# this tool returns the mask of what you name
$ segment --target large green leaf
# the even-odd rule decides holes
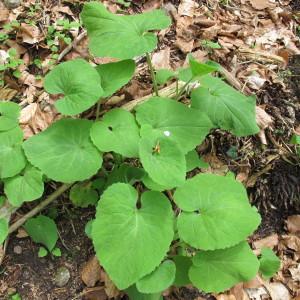
[[[103,90],[101,86],[101,80],[97,71],[89,63],[82,59],[77,59],[71,61],[65,62],[58,65],[46,76],[44,85],[47,92],[51,94],[64,94],[64,97],[55,102],[55,106],[59,112],[65,115],[76,115],[88,109],[98,101],[103,94]]]
[[[0,100],[0,131],[6,131],[15,128],[18,124],[18,120],[20,112],[20,107],[16,103],[10,102],[5,102]]]
[[[206,292],[221,292],[232,287],[237,283],[251,280],[257,274],[259,266],[258,260],[246,242],[243,242],[233,247],[221,250],[209,251],[201,251],[194,257],[192,266],[189,272],[189,276],[193,284],[198,288]]]
[[[125,60],[116,62],[99,65],[95,68],[99,74],[101,78],[101,85],[104,91],[103,97],[108,97],[113,94],[123,86],[129,82],[133,75],[135,70],[135,62],[132,60]]]
[[[50,218],[46,216],[40,215],[38,216],[30,219],[25,223],[24,227],[26,231],[32,239],[34,242],[43,244],[51,252],[55,246],[56,243],[58,239],[57,227],[54,221]]]
[[[161,134],[157,131],[154,131],[147,126],[142,128],[141,132],[142,136],[139,146],[139,154],[142,165],[152,180],[162,186],[171,187],[181,186],[184,183],[186,171],[186,163],[184,154],[182,153],[177,144],[168,137]]]
[[[161,293],[151,294],[146,294],[140,293],[137,289],[135,285],[132,285],[132,286],[125,290],[125,291],[129,297],[130,300],[163,300]]]
[[[200,158],[196,150],[192,150],[186,154],[186,161],[187,169],[186,167],[187,172],[191,171],[196,168],[208,168],[209,166],[209,164],[202,160],[204,159]]]
[[[255,134],[259,132],[259,129],[256,123],[255,112],[255,99],[251,97],[247,97],[222,81],[221,79],[210,76],[201,77],[201,86],[192,92],[192,107],[198,109],[209,116],[214,125],[222,129],[227,130],[238,136],[243,136]]]
[[[21,205],[24,202],[36,200],[42,196],[44,189],[43,177],[41,172],[37,169],[29,165],[24,170],[24,171],[14,177],[4,180],[4,190],[9,202],[13,205],[17,207]]]
[[[0,178],[5,178],[12,177],[19,173],[25,166],[27,162],[22,149],[23,135],[22,130],[18,127],[5,132],[0,132]]]
[[[107,152],[113,151],[127,157],[138,157],[138,145],[140,137],[139,134],[139,129],[136,123],[134,116],[129,112],[125,110],[120,108],[116,108],[106,113],[101,121],[97,122],[92,126],[91,131],[91,138],[93,142],[97,147],[100,151]]]
[[[199,174],[191,179],[187,180],[185,184],[177,189],[174,195],[174,199],[176,203],[183,211],[178,217],[177,223],[179,235],[185,242],[196,248],[207,250],[211,250],[224,248],[232,246],[243,240],[257,228],[260,222],[260,217],[256,209],[249,204],[246,192],[241,183],[238,182],[231,178],[210,174]]]
[[[176,274],[175,278],[174,285],[175,286],[179,287],[187,285],[191,283],[188,274],[189,270],[192,265],[192,260],[190,257],[177,255],[178,256],[173,257],[173,261],[175,262],[176,268]]]
[[[139,124],[142,125],[149,124],[156,130],[167,136],[172,141],[176,142],[184,153],[184,154],[193,149],[198,145],[201,144],[212,127],[212,124],[207,116],[195,109],[192,109],[183,104],[167,98],[153,97],[153,98],[142,104],[136,108],[136,118]]]
[[[95,2],[85,3],[81,16],[84,25],[87,29],[89,38],[90,39],[89,46],[92,53],[97,56],[104,57],[113,57],[121,59],[126,59],[135,57],[151,51],[156,47],[157,41],[155,34],[148,31],[163,29],[167,27],[171,24],[170,18],[161,10],[154,10],[143,14],[127,16],[121,16],[110,13],[103,4]]]
[[[119,289],[126,289],[144,276],[150,273],[160,264],[167,252],[173,238],[173,213],[171,205],[167,198],[163,194],[153,191],[142,194],[140,202],[142,208],[137,208],[138,194],[136,190],[130,185],[122,183],[116,183],[109,187],[103,194],[98,205],[96,218],[92,227],[92,235],[93,241],[98,258],[110,277]]]
[[[6,219],[2,218],[0,218],[0,247],[1,245],[5,240],[8,234],[8,228],[9,230],[8,221]]]
[[[259,270],[263,276],[264,278],[268,279],[272,277],[280,268],[280,260],[271,249],[267,248],[263,248],[261,252],[261,256],[259,262],[260,262],[260,266]]]
[[[76,181],[81,181],[90,178],[98,171],[102,164],[102,156],[90,140],[89,135],[92,122],[87,120],[71,119],[64,119],[56,122],[44,131],[28,139],[23,145],[26,155],[31,164],[39,169],[52,180],[69,183]]]
[[[175,279],[176,267],[174,262],[170,260],[166,260],[151,273],[140,279],[136,284],[136,286],[139,292],[147,294],[152,294],[162,292],[172,285]]]

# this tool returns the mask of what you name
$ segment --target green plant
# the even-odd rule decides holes
[[[294,134],[291,139],[290,142],[291,144],[295,145],[297,154],[300,156],[300,135]]]
[[[0,132],[0,178],[5,182],[12,178],[16,181],[26,176],[26,181],[34,180],[39,187],[39,192],[14,199],[8,195],[8,200],[13,205],[38,198],[41,190],[41,177],[64,183],[61,193],[71,186],[70,199],[77,206],[97,205],[97,216],[86,225],[86,233],[92,238],[97,255],[103,267],[119,289],[125,290],[132,299],[162,299],[161,292],[171,285],[182,286],[190,283],[206,292],[217,292],[225,290],[239,282],[251,280],[259,271],[260,263],[245,240],[259,225],[260,217],[255,207],[250,206],[245,188],[231,174],[224,176],[194,172],[187,178],[187,171],[207,167],[194,148],[202,143],[212,129],[219,128],[240,136],[259,133],[255,118],[255,99],[245,96],[210,74],[219,70],[219,66],[212,62],[201,64],[190,56],[189,67],[173,72],[153,70],[149,53],[157,46],[157,39],[153,31],[167,27],[171,20],[160,10],[132,16],[119,16],[109,13],[101,3],[91,2],[85,4],[81,17],[89,35],[91,52],[97,56],[108,56],[121,59],[117,62],[94,67],[82,59],[62,63],[54,68],[45,78],[45,89],[51,94],[59,94],[60,98],[55,104],[58,111],[66,117],[54,123],[47,129],[23,142],[22,132],[17,124],[18,110],[14,104],[2,103],[2,107],[14,106],[15,111],[0,116],[0,131],[2,118],[10,116],[11,124]],[[133,113],[120,108],[111,109],[100,118],[101,103],[127,83],[133,75],[135,68],[133,57],[146,54],[154,85],[155,96],[136,106]],[[158,85],[171,79],[185,82],[176,89],[174,99],[159,97]],[[57,237],[51,239],[51,245],[28,226],[37,219],[26,222],[25,228],[36,242],[43,243],[49,251],[53,250]],[[202,84],[192,92],[190,106],[179,101],[186,93],[186,88],[195,81]],[[75,117],[94,106],[97,107],[95,121]],[[272,269],[268,276],[277,269],[268,266],[270,260],[263,252],[261,272]],[[110,153],[114,164],[112,171],[102,165],[103,157]],[[41,228],[47,229],[39,222]]]

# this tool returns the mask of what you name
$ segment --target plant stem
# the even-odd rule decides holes
[[[14,223],[9,227],[9,234],[10,234],[15,231],[21,226],[30,218],[36,215],[37,214],[58,197],[70,188],[73,184],[73,183],[69,184],[64,184],[61,186],[50,195],[33,209],[26,214]]]
[[[179,93],[178,93],[176,98],[175,99],[176,101],[180,100],[180,98],[184,92],[186,88],[191,81],[190,79],[188,82],[186,82],[180,90]]]
[[[96,113],[96,122],[99,118],[100,113],[101,103],[102,99],[101,99],[97,102]]]
[[[155,93],[156,96],[159,96],[158,91],[158,87],[157,82],[156,80],[153,66],[149,53],[146,53],[147,62],[150,72],[152,80]]]

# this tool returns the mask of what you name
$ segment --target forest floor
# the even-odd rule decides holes
[[[266,281],[259,277],[249,283],[237,285],[226,293],[218,295],[205,295],[190,287],[178,289],[173,288],[165,292],[165,300],[181,299],[254,300],[300,300],[300,161],[295,147],[289,143],[293,133],[300,134],[300,0],[183,0],[115,1],[103,0],[104,4],[113,12],[133,14],[161,7],[171,15],[174,24],[170,28],[159,33],[159,46],[152,57],[155,68],[175,69],[187,64],[187,54],[191,52],[198,61],[210,59],[219,63],[227,72],[225,77],[229,83],[247,95],[256,95],[258,123],[263,125],[260,134],[252,137],[238,138],[226,132],[218,130],[213,131],[198,150],[205,161],[210,163],[209,173],[224,174],[231,170],[247,188],[251,203],[257,206],[262,216],[262,224],[249,240],[255,252],[265,246],[271,247],[281,258],[281,269],[273,279]],[[22,108],[20,121],[26,138],[45,129],[59,117],[53,106],[54,100],[43,89],[43,78],[54,63],[81,57],[100,64],[106,60],[91,57],[87,48],[87,39],[80,24],[79,14],[85,1],[75,0],[40,0],[25,0],[12,10],[0,2],[0,64],[6,60],[9,49],[16,48],[16,57],[23,61],[15,70],[9,69],[1,73],[0,99],[19,103]],[[25,300],[59,300],[86,299],[90,300],[127,299],[124,295],[115,288],[102,269],[97,285],[88,288],[82,279],[83,273],[87,276],[98,276],[99,266],[95,260],[92,243],[84,232],[85,223],[93,217],[95,212],[92,208],[83,209],[73,208],[66,193],[46,208],[45,213],[55,217],[59,231],[59,246],[62,251],[61,257],[51,257],[39,258],[37,254],[39,246],[31,240],[23,229],[10,236],[4,248],[0,249],[0,299],[14,299],[9,296],[17,293]],[[117,106],[152,93],[145,57],[137,60],[137,76],[126,86],[118,92],[104,109]],[[70,277],[62,287],[57,286],[57,270],[62,267],[68,270]],[[15,221],[34,207],[37,203],[27,203],[21,207],[13,217]],[[45,196],[58,187],[52,183],[47,185]]]

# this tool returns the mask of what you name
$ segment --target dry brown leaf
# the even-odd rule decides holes
[[[281,241],[283,245],[299,253],[300,253],[300,238],[296,236],[292,235],[285,235],[281,237]]]
[[[0,88],[0,99],[2,100],[6,100],[8,101],[14,98],[18,92],[17,90],[8,88]]]
[[[290,233],[299,234],[300,234],[300,215],[292,215],[294,216],[289,216],[287,220],[287,228]]]
[[[273,6],[274,4],[272,3],[268,0],[249,0],[249,1],[253,7],[254,8],[258,10],[262,10]]]
[[[300,263],[296,266],[298,267],[292,268],[290,268],[289,271],[291,274],[294,281],[296,281],[300,282]]]
[[[216,297],[216,300],[237,300],[235,296],[233,295],[222,294],[214,296]]]
[[[104,287],[96,287],[94,288],[88,288],[84,289],[83,293],[84,295],[84,299],[87,300],[107,300],[108,298],[104,290]]]
[[[244,282],[243,285],[244,288],[252,289],[256,289],[261,287],[263,286],[263,282],[262,278],[258,275],[256,275],[256,277],[251,280],[247,282]]]
[[[114,298],[119,296],[120,294],[120,292],[111,280],[108,275],[104,272],[102,272],[101,277],[101,281],[104,281],[105,289],[105,291],[108,297],[110,298]]]
[[[265,300],[270,299],[266,290],[264,287],[261,287],[257,288],[246,288],[245,291],[251,300]]]
[[[179,5],[178,9],[178,13],[180,16],[184,16],[193,17],[195,13],[195,10],[198,6],[197,2],[193,0],[182,0]]]
[[[188,53],[192,51],[194,47],[194,33],[192,29],[190,27],[193,23],[193,17],[183,16],[182,17],[178,17],[176,23],[176,40],[175,45],[184,53]]]
[[[170,48],[168,47],[164,49],[157,52],[152,55],[152,63],[154,67],[156,70],[161,69],[171,69],[170,64]]]
[[[290,300],[291,298],[290,294],[288,290],[282,283],[278,282],[273,282],[271,283],[265,282],[264,285],[267,290],[269,293],[272,299],[273,300]]]
[[[24,71],[21,73],[21,77],[19,78],[20,82],[26,85],[41,88],[43,87],[43,80],[37,80],[35,76],[26,71]]]
[[[22,228],[19,228],[17,233],[16,236],[18,238],[24,238],[28,237],[28,233],[21,227]]]
[[[236,300],[250,300],[247,294],[244,290],[243,287],[243,283],[241,283],[234,286],[234,287],[230,289],[230,294],[234,295]]]
[[[9,16],[9,11],[5,6],[3,2],[0,2],[0,22],[3,22],[7,20]]]
[[[81,272],[81,278],[87,287],[94,287],[97,282],[101,279],[101,267],[96,256],[93,256],[93,257],[89,259],[87,263],[85,263]]]
[[[41,34],[39,29],[37,26],[24,23],[21,23],[19,30],[17,34],[17,38],[22,40],[24,42],[30,44],[34,44],[38,43],[41,39]]]
[[[264,238],[257,241],[254,241],[253,244],[256,250],[257,249],[262,249],[263,247],[272,248],[272,249],[276,246],[277,246],[279,242],[279,238],[277,234],[273,234],[269,236]]]

